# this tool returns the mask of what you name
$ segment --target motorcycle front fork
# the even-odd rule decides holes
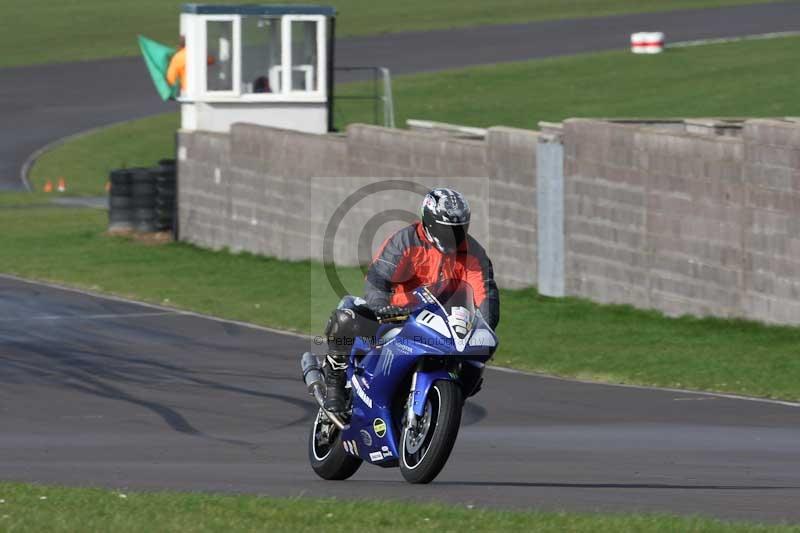
[[[406,427],[415,427],[417,421],[413,406],[414,402],[414,394],[415,394],[417,378],[420,367],[419,363],[415,370],[412,379],[411,386],[407,403],[406,422]]]
[[[406,413],[405,417],[406,423],[406,427],[414,427],[417,422],[417,416],[413,409],[414,401],[414,396],[416,392],[417,377],[419,372],[422,370],[424,362],[422,360],[417,363],[412,379],[406,407]],[[462,370],[460,361],[451,371],[458,373]]]

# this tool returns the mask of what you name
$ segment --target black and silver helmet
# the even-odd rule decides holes
[[[444,188],[435,188],[425,196],[421,206],[421,220],[426,236],[431,243],[443,253],[451,253],[457,250],[467,236],[471,217],[471,210],[465,197],[456,190]]]

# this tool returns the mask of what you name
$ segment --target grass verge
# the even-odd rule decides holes
[[[120,2],[93,0],[54,2],[43,0],[9,0],[3,4],[3,15],[0,19],[0,47],[4,52],[0,59],[0,66],[7,66],[104,58],[137,54],[136,35],[142,33],[165,42],[176,42],[178,34],[178,15],[183,0],[143,0]],[[763,3],[770,0],[500,0],[489,3],[481,0],[407,0],[403,2],[376,0],[367,4],[362,0],[334,0],[324,3],[338,8],[338,28],[341,36],[380,34],[390,32],[411,31],[577,17],[593,17],[616,14],[663,11],[745,4]],[[218,0],[218,4],[240,4],[241,0]],[[282,0],[284,4],[309,3],[305,0]]]
[[[502,291],[501,347],[493,362],[502,366],[602,381],[728,392],[800,401],[800,328],[766,326],[742,321],[688,318],[668,319],[655,312],[640,311],[626,306],[604,306],[577,299],[551,299],[538,295],[535,290]],[[0,271],[28,278],[49,280],[248,322],[318,335],[337,299],[324,285],[319,266],[308,262],[291,263],[249,255],[207,251],[185,244],[154,246],[125,239],[103,236],[107,214],[101,210],[47,207],[13,208],[13,199],[0,202],[0,250]],[[358,268],[339,269],[347,289],[360,293],[363,278]]]
[[[43,154],[35,163],[29,175],[29,180],[33,189],[41,191],[47,179],[54,183],[60,177],[66,178],[67,190],[70,195],[104,195],[109,171],[115,168],[142,166],[154,166],[159,159],[175,157],[175,133],[180,124],[179,114],[167,113],[111,126],[76,138]]]
[[[648,514],[612,515],[471,509],[454,506],[392,502],[286,499],[260,497],[170,493],[136,493],[88,489],[72,489],[0,482],[0,529],[7,531],[80,531],[84,532],[173,531],[209,532],[250,531],[336,532],[373,530],[384,531],[476,531],[607,532],[763,532],[786,533],[800,531],[797,526],[772,526],[725,522],[711,519]]]
[[[557,121],[568,117],[781,116],[800,115],[796,53],[800,38],[783,38],[676,49],[656,57],[616,52],[481,67],[431,74],[397,77],[394,83],[399,125],[409,118],[420,118],[478,126],[504,125],[535,129],[540,120]],[[102,194],[109,169],[127,165],[150,165],[174,152],[173,132],[178,122],[177,115],[167,114],[113,127],[73,141],[44,155],[32,169],[33,183],[39,190],[44,179],[65,175],[71,194]],[[373,119],[368,106],[354,107],[352,101],[342,100],[336,118],[338,125]],[[362,84],[339,86],[340,94],[362,94],[369,88]]]

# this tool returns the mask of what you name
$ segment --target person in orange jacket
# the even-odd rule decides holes
[[[186,54],[185,37],[181,36],[179,49],[172,57],[170,61],[166,75],[167,82],[172,86],[179,82],[180,84],[181,92],[185,92],[186,88]]]
[[[350,351],[356,336],[371,338],[377,329],[377,319],[402,316],[408,312],[404,308],[412,303],[411,296],[414,289],[446,280],[461,280],[474,289],[475,304],[490,327],[495,329],[500,320],[500,299],[492,264],[485,249],[468,232],[471,219],[471,210],[465,197],[458,191],[447,188],[435,188],[425,196],[420,209],[420,220],[398,231],[386,240],[368,269],[365,282],[365,295],[363,299],[345,296],[331,315],[325,330],[328,346],[324,369],[327,392],[324,404],[326,410],[336,413],[344,412],[347,397],[345,389]]]

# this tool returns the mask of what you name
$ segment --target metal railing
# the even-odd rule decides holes
[[[391,74],[388,68],[382,67],[354,66],[356,67],[337,67],[333,70],[344,72],[371,72],[373,94],[351,95],[336,95],[334,100],[356,100],[373,101],[374,124],[381,124],[381,110],[383,115],[382,126],[389,128],[396,128],[392,87]]]

